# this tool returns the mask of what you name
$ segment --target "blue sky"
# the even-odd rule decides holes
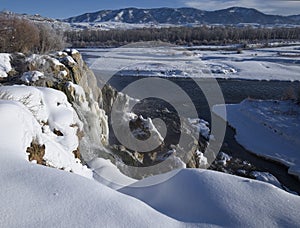
[[[66,18],[79,15],[88,12],[95,12],[102,9],[116,9],[128,7],[148,8],[161,7],[192,7],[207,10],[213,10],[227,8],[233,6],[239,6],[255,8],[265,13],[285,15],[300,14],[300,1],[296,0],[291,1],[283,0],[162,0],[133,0],[129,1],[121,0],[52,0],[48,1],[28,0],[23,1],[17,0],[1,0],[0,6],[0,10],[7,10],[19,13],[38,14],[49,17],[56,18]]]

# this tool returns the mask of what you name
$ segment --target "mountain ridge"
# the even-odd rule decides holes
[[[212,11],[207,11],[188,7],[176,8],[156,8],[148,9],[132,7],[128,8],[113,10],[102,10],[90,13],[86,13],[76,16],[61,20],[70,23],[90,23],[113,22],[119,22],[133,24],[153,23],[154,24],[173,24],[177,25],[188,24],[233,24],[246,23],[269,24],[300,24],[300,15],[294,15],[286,16],[266,14],[261,12],[254,8],[234,7]]]

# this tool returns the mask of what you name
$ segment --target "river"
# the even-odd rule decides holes
[[[261,99],[273,99],[280,100],[293,89],[296,91],[300,88],[300,82],[276,81],[236,80],[238,79],[217,79],[218,83],[222,91],[226,104],[234,104],[239,103],[246,98]],[[227,126],[224,142],[221,150],[233,157],[248,161],[258,169],[259,171],[268,172],[275,176],[282,184],[291,190],[300,194],[300,182],[296,177],[288,174],[288,168],[281,164],[255,155],[239,144],[235,139],[235,131],[229,126]],[[200,84],[209,87],[212,80],[184,78],[168,78],[170,81],[175,83],[188,94],[197,110],[199,117],[210,122],[212,113],[211,113],[206,99],[198,85]],[[109,83],[119,91],[122,91],[124,88],[137,80],[142,79],[142,77],[115,76],[110,79]],[[149,99],[140,108],[146,108],[151,109],[158,105],[156,100]],[[177,103],[177,105],[184,105],[183,101],[174,94],[174,99]],[[188,117],[188,113],[186,113],[186,117]]]

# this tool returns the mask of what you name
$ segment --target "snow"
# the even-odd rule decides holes
[[[232,158],[232,157],[225,153],[221,151],[218,155],[218,160],[217,162],[222,165],[225,166],[226,166],[227,162],[231,160]]]
[[[233,105],[226,105],[227,115],[227,119],[230,125],[235,128],[237,133],[236,138],[238,142],[251,152],[269,159],[277,161],[289,167],[289,173],[298,176],[300,179],[300,141],[299,137],[300,133],[300,106],[291,101],[285,101],[265,100],[267,101],[246,99],[242,103]],[[214,112],[218,115],[218,109],[222,107],[217,105],[218,106],[214,106]]]
[[[208,122],[202,119],[196,118],[194,119],[188,118],[189,123],[199,132],[200,132],[200,133],[204,138],[209,139],[210,135],[210,131],[209,124]]]
[[[49,140],[52,145],[56,145],[70,154],[65,148],[73,148],[69,141],[74,133],[69,124],[80,124],[72,108],[63,93],[52,89],[24,86],[0,87],[0,94],[6,94],[0,101],[0,168],[0,202],[0,227],[106,227],[197,227],[201,226],[260,227],[286,226],[295,227],[300,225],[299,209],[300,205],[300,197],[289,193],[269,184],[261,182],[207,170],[195,169],[179,169],[163,174],[154,176],[138,181],[124,176],[111,162],[98,157],[89,163],[93,170],[94,180],[76,174],[43,166],[28,162],[26,150],[34,138],[48,147]],[[75,166],[72,159],[61,152],[52,155],[66,165],[69,161]],[[64,136],[53,136],[52,131],[53,126],[62,131]],[[49,126],[42,130],[42,124],[46,119]],[[31,93],[25,102],[19,99]],[[76,92],[81,94],[78,87]]]
[[[197,78],[201,77],[208,78],[223,78],[228,79],[232,78],[237,79],[266,80],[300,81],[299,71],[300,72],[299,60],[300,52],[298,43],[292,46],[264,48],[257,48],[250,50],[243,50],[240,54],[229,49],[235,48],[231,45],[226,49],[226,46],[222,48],[226,50],[219,50],[215,46],[211,51],[209,46],[204,50],[200,47],[198,51],[196,46],[195,50],[191,51],[186,48],[160,44],[149,45],[137,43],[135,47],[130,45],[115,49],[111,48],[103,49],[80,49],[79,51],[88,56],[86,60],[89,65],[92,69],[105,72],[109,69],[113,72],[123,76],[147,76],[170,77],[190,77]]]
[[[13,69],[12,68],[10,62],[10,56],[12,55],[5,53],[0,53],[0,79],[1,77],[5,77],[9,76],[6,74]]]
[[[116,17],[114,21],[100,22],[98,21],[90,23],[88,22],[80,22],[68,24],[65,25],[70,27],[74,30],[81,30],[88,29],[99,30],[103,30],[105,31],[117,29],[122,30],[134,29],[153,28],[163,28],[174,27],[174,25],[170,24],[162,24],[144,23],[143,24],[141,20],[141,23],[127,23],[121,22],[119,21],[119,17]],[[71,28],[66,28],[69,29]]]
[[[299,60],[299,46],[293,45],[294,46],[265,48],[255,48],[252,50],[244,50],[239,54],[235,51],[205,51],[201,52],[203,61],[211,70],[214,75],[219,78],[238,78],[243,79],[266,80],[300,81],[299,73],[300,69],[297,63]],[[283,55],[279,53],[285,53]]]
[[[203,153],[198,150],[196,152],[197,158],[199,165],[199,167],[207,167],[208,164],[207,159],[204,155]]]
[[[44,77],[44,74],[42,72],[36,71],[30,71],[23,73],[23,74],[21,78],[21,80],[27,83],[34,82]]]
[[[80,53],[77,51],[79,50],[74,49],[70,49],[68,48],[63,51],[68,52],[72,54],[72,55]]]
[[[88,162],[89,167],[91,167],[93,171],[94,178],[98,181],[114,189],[118,189],[125,186],[132,184],[138,180],[136,180],[127,176],[120,172],[120,171],[116,166],[112,164],[110,160],[106,160],[102,158],[94,158],[94,159]]]
[[[1,116],[0,120],[1,132],[0,136],[1,140],[1,155],[0,159],[3,160],[7,157],[15,157],[23,159],[27,159],[26,148],[29,146],[33,139],[35,139],[40,142],[41,140],[38,134],[42,131],[39,129],[39,125],[30,112],[24,108],[24,107],[20,102],[0,100],[0,112]],[[36,129],[40,130],[36,132]],[[11,122],[14,121],[14,123]]]
[[[67,56],[61,59],[62,62],[67,62],[67,63],[75,65],[76,63],[74,59],[70,56]]]
[[[119,75],[126,76],[148,76],[171,77],[201,77],[205,74],[205,77],[212,77],[208,68],[204,65],[199,57],[195,56],[183,48],[176,48],[169,46],[158,46],[145,43],[137,44],[137,47],[132,46],[113,49],[84,49],[80,52],[91,56],[86,60],[91,69],[100,72],[105,72],[110,71],[112,75],[111,76],[118,72]]]
[[[18,159],[9,158],[1,160],[1,171],[0,175],[1,185],[0,197],[1,201],[0,212],[1,216],[0,221],[0,227],[95,227],[99,226],[110,227],[141,227],[160,226],[179,227],[181,223],[160,213],[138,200],[128,196],[119,193],[95,181],[87,179],[77,175],[29,163]],[[10,152],[1,147],[1,152]]]
[[[114,21],[121,21],[123,17],[124,11],[121,11],[121,12],[117,14],[117,15],[114,19]]]
[[[179,171],[176,170],[162,175],[150,177],[123,188],[119,191],[135,197],[147,203],[157,210],[171,217],[181,221],[217,226],[238,227],[244,226],[251,227],[295,226],[299,225],[300,220],[299,215],[300,197],[288,193],[272,185],[258,181],[207,170],[191,169],[183,169]],[[155,184],[159,178],[164,178],[167,180],[159,184]],[[175,175],[171,172],[175,172]]]
[[[68,102],[64,93],[53,89],[24,86],[2,86],[0,89],[0,99],[11,100],[18,101],[23,108],[23,112],[30,112],[32,117],[31,118],[18,114],[23,118],[18,117],[24,122],[30,124],[35,128],[35,136],[31,133],[26,132],[23,134],[28,135],[30,139],[29,145],[26,140],[26,148],[18,148],[25,153],[27,147],[30,146],[30,143],[37,138],[40,145],[45,145],[45,152],[44,159],[49,166],[50,166],[69,171],[91,178],[93,173],[86,167],[81,165],[80,161],[74,157],[73,152],[77,149],[79,144],[77,134],[82,128],[82,124],[73,108]],[[58,135],[54,133],[54,130],[61,132],[62,135]],[[14,115],[6,117],[13,120]],[[10,140],[16,140],[12,135]],[[3,127],[3,129],[9,129],[9,127]],[[3,112],[2,116],[8,115]],[[14,129],[18,127],[16,124],[15,128],[11,127]],[[8,143],[12,143],[12,141],[8,141]],[[0,138],[3,139],[4,136]]]
[[[275,177],[271,174],[267,172],[263,172],[253,171],[249,174],[253,177],[257,180],[258,180],[270,183],[280,188],[282,188],[282,186],[279,181],[278,181],[276,177]]]

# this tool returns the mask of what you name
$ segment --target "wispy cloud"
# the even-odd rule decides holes
[[[257,9],[265,13],[271,14],[288,15],[296,14],[300,14],[300,1],[298,0],[289,1],[285,0],[230,0],[183,0],[184,4],[189,7],[199,8],[205,10],[214,10],[227,8],[237,6]]]

